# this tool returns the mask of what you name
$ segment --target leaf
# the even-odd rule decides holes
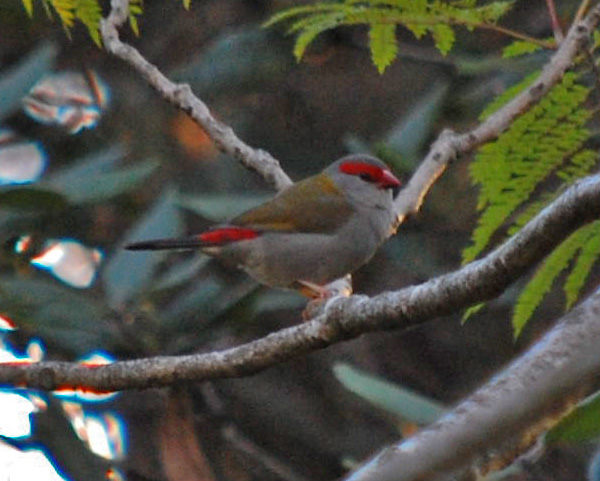
[[[26,11],[28,16],[31,18],[33,15],[33,0],[21,0],[21,2]]]
[[[13,209],[20,210],[42,211],[57,212],[67,207],[68,203],[66,197],[59,193],[47,188],[34,186],[10,186],[8,187],[0,187],[0,206]]]
[[[52,69],[57,53],[57,49],[55,45],[50,43],[44,43],[29,54],[15,66],[4,72],[0,78],[0,109],[0,119],[3,119],[17,109],[21,107],[22,98],[26,96],[32,87],[47,73]]]
[[[425,143],[431,134],[434,123],[438,116],[446,97],[449,83],[440,81],[434,84],[430,92],[417,101],[411,108],[386,134],[382,142],[389,148],[399,153],[408,165],[413,165],[418,159],[419,154]]]
[[[584,231],[581,237],[581,247],[579,253],[571,271],[565,282],[564,287],[566,298],[566,310],[569,310],[576,302],[592,268],[600,256],[600,222],[596,221],[589,225],[582,228]]]
[[[75,4],[74,14],[76,18],[80,20],[86,28],[91,38],[98,47],[102,46],[100,35],[100,22],[102,18],[102,11],[98,0],[78,0]]]
[[[68,198],[69,202],[78,205],[89,203],[95,203],[130,191],[136,188],[156,170],[159,164],[155,161],[145,161],[128,168],[123,168],[116,171],[93,176],[87,176],[69,184],[64,184],[57,189]]]
[[[333,369],[335,377],[349,390],[365,399],[376,406],[389,412],[405,420],[421,425],[432,423],[445,413],[446,409],[439,403],[407,389],[398,386],[373,375],[368,374],[343,363],[337,363]]]
[[[150,283],[152,275],[156,267],[168,253],[164,251],[128,251],[121,248],[110,258],[102,275],[109,305],[116,309],[120,308],[134,297]],[[124,237],[123,244],[146,239],[172,237],[181,235],[182,228],[179,213],[175,204],[176,193],[170,189],[166,189],[158,200],[142,218],[132,228]]]
[[[581,246],[580,237],[583,235],[581,229],[573,234],[551,253],[524,288],[517,301],[512,320],[515,337],[518,337],[535,310],[539,305],[544,296],[549,292],[557,276],[566,269],[570,263],[574,255],[580,250]]]
[[[545,439],[549,445],[555,445],[560,443],[592,441],[600,437],[600,392],[596,392],[578,404],[576,408],[566,416],[555,426],[547,432]]]
[[[177,203],[182,207],[192,211],[204,217],[217,221],[224,221],[232,218],[241,213],[259,205],[272,197],[272,195],[256,193],[257,194],[235,194],[228,193],[222,194],[180,195]]]
[[[461,324],[466,322],[474,315],[482,309],[485,305],[485,303],[478,303],[478,304],[471,306],[465,310],[461,320]]]
[[[0,279],[0,302],[3,312],[16,322],[18,327],[27,329],[29,333],[40,337],[47,343],[79,356],[98,348],[110,349],[117,347],[118,341],[105,321],[109,315],[106,309],[78,291],[51,281],[33,278],[23,279],[15,277],[5,276]]]
[[[435,45],[442,55],[446,56],[452,48],[454,44],[455,40],[455,35],[453,30],[450,26],[446,25],[436,25],[431,28],[432,33]]]
[[[506,59],[520,56],[532,53],[537,51],[543,48],[538,44],[528,41],[516,40],[504,48],[502,52],[502,57]]]
[[[398,45],[396,35],[396,26],[393,24],[372,24],[369,33],[369,42],[372,60],[377,68],[379,73],[383,74],[385,70],[392,62],[396,58],[398,51]]]
[[[140,32],[139,31],[139,27],[137,17],[143,13],[143,0],[130,0],[129,5],[129,20],[130,26],[135,35],[139,36]]]
[[[58,190],[69,188],[72,184],[80,182],[83,179],[96,177],[112,170],[118,160],[126,154],[121,146],[117,145],[88,155],[73,162],[73,164],[52,174],[48,180],[47,183]]]
[[[198,58],[187,62],[185,66],[173,73],[173,79],[190,83],[194,91],[203,96],[228,95],[260,91],[271,91],[281,85],[295,64],[289,40],[273,32],[257,29],[252,26],[222,33]]]
[[[209,256],[199,255],[192,258],[175,264],[166,270],[156,281],[153,285],[153,289],[160,290],[165,289],[169,289],[189,281],[202,269],[210,259]]]

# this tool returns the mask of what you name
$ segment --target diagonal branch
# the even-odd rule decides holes
[[[176,84],[169,79],[155,66],[146,60],[136,48],[121,41],[118,30],[128,19],[129,0],[111,0],[111,11],[107,18],[102,20],[101,27],[102,39],[107,50],[126,62],[140,73],[144,79],[164,97],[170,103],[188,113],[206,132],[213,141],[218,149],[240,161],[248,168],[258,173],[280,191],[293,183],[281,168],[279,162],[266,151],[252,148],[237,137],[233,130],[228,125],[224,124],[213,117],[207,105],[194,95],[188,84]]]
[[[518,449],[524,438],[534,439],[559,419],[558,414],[568,409],[600,369],[600,357],[598,350],[600,339],[600,291],[598,290],[585,301],[566,315],[541,339],[523,355],[435,423],[405,441],[386,448],[350,476],[346,481],[426,481],[469,466],[491,448]]]
[[[396,208],[398,215],[398,223],[402,222],[405,218],[418,212],[425,196],[431,187],[442,174],[452,160],[461,154],[467,153],[496,138],[511,125],[513,121],[539,101],[562,77],[567,69],[570,68],[576,56],[589,42],[590,36],[600,21],[600,4],[596,4],[584,19],[573,24],[560,47],[543,69],[538,78],[525,90],[469,132],[460,134],[445,130],[433,144],[428,154],[410,180],[408,184],[400,193],[396,201]]]
[[[437,277],[419,285],[381,294],[371,298],[364,296],[338,297],[330,300],[321,315],[311,321],[276,332],[258,340],[222,351],[174,357],[165,356],[117,362],[104,366],[91,367],[67,362],[47,362],[27,364],[0,364],[0,384],[5,384],[51,390],[66,387],[80,386],[103,391],[166,386],[181,382],[246,376],[313,350],[326,347],[337,342],[354,338],[368,332],[391,329],[404,329],[440,316],[454,313],[475,303],[494,298],[532,266],[540,261],[576,229],[600,216],[600,175],[594,175],[577,182],[503,245],[484,258],[467,265],[458,271]]]

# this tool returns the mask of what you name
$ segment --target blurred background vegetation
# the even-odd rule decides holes
[[[120,248],[127,241],[193,232],[238,213],[273,194],[262,180],[216,150],[200,128],[166,103],[127,66],[96,47],[81,26],[71,32],[72,39],[38,7],[28,19],[20,0],[4,0],[0,6],[0,115],[3,131],[0,147],[34,145],[44,166],[33,183],[4,179],[0,188],[0,315],[18,328],[2,335],[7,349],[23,354],[36,338],[47,359],[75,360],[97,350],[119,359],[215,350],[241,343],[298,322],[305,300],[295,294],[261,288],[243,274],[191,253],[131,253]],[[436,320],[406,332],[373,333],[284,364],[254,376],[160,391],[125,392],[100,404],[83,404],[86,411],[110,410],[122,420],[127,439],[127,456],[116,464],[128,480],[227,479],[232,481],[334,479],[375,450],[435,418],[443,408],[462,398],[534,340],[556,318],[563,301],[551,295],[516,342],[509,320],[516,287],[461,326],[461,314]],[[259,27],[271,14],[298,2],[282,0],[196,0],[186,12],[178,1],[147,1],[139,21],[140,37],[123,32],[149,60],[178,81],[188,81],[217,117],[232,126],[242,139],[275,155],[294,179],[306,177],[347,152],[370,151],[387,161],[399,176],[407,180],[440,128],[467,129],[493,98],[549,59],[544,51],[523,59],[501,60],[498,52],[511,40],[493,31],[460,31],[453,54],[443,58],[428,40],[418,41],[400,29],[401,55],[381,76],[371,62],[364,29],[344,27],[321,35],[298,64],[292,55],[293,41],[276,28],[265,30]],[[467,174],[469,158],[458,159],[436,185],[419,215],[405,223],[369,264],[354,275],[355,292],[373,294],[417,283],[458,267],[476,220],[476,193]],[[83,76],[87,100],[100,114],[95,125],[72,134],[74,121],[60,126],[37,121],[23,110],[22,99],[46,74],[71,71]],[[33,439],[4,441],[23,447],[34,441],[47,446],[62,474],[76,480],[102,479],[108,463],[90,456],[64,421],[66,415],[54,396],[41,395],[48,408],[33,416]],[[553,447],[533,469],[536,479],[582,479],[592,445]],[[503,22],[538,39],[553,36],[544,0],[519,1]],[[559,15],[566,26],[579,2],[559,1]],[[403,407],[389,406],[391,384],[409,389],[400,393]],[[53,248],[61,253],[62,261],[47,254]],[[107,98],[100,96],[98,82],[106,86]],[[529,472],[510,479],[531,479]]]

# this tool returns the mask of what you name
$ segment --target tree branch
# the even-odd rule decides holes
[[[600,216],[600,174],[578,181],[502,246],[484,258],[469,264],[458,271],[437,277],[422,284],[371,297],[357,296],[332,298],[325,306],[324,312],[312,321],[284,329],[252,342],[222,351],[175,357],[164,356],[117,362],[104,366],[90,367],[68,362],[12,363],[0,365],[0,383],[49,390],[77,386],[103,391],[166,386],[181,382],[249,375],[307,352],[378,330],[407,328],[443,315],[454,313],[475,303],[494,298],[532,266],[540,261],[576,229]]]
[[[279,191],[293,183],[280,166],[279,162],[266,151],[252,148],[237,137],[231,128],[215,119],[211,114],[207,105],[194,95],[188,84],[177,84],[168,79],[158,68],[146,60],[137,49],[121,41],[119,35],[118,30],[128,18],[129,0],[111,0],[111,10],[107,18],[101,21],[101,33],[104,45],[109,52],[122,59],[139,72],[146,81],[169,102],[184,111],[205,130],[218,149],[240,161],[248,168],[258,173],[269,182]]]
[[[469,466],[491,448],[517,446],[526,434],[540,435],[539,431],[555,422],[554,414],[567,408],[577,394],[600,371],[600,357],[598,350],[600,339],[600,289],[566,315],[541,339],[523,355],[438,421],[405,441],[386,448],[350,476],[346,481],[427,481],[442,473],[449,475],[452,471]]]
[[[438,277],[422,284],[368,298],[364,295],[330,299],[321,315],[309,322],[282,330],[255,341],[223,351],[176,357],[158,357],[118,362],[105,366],[90,367],[72,363],[0,364],[0,383],[48,390],[76,386],[103,391],[164,386],[179,382],[248,375],[304,353],[376,330],[409,327],[495,297],[533,265],[541,260],[576,229],[600,216],[600,174],[577,182],[503,245],[481,260],[472,263],[455,272]],[[488,446],[505,442],[545,416],[551,405],[564,401],[566,395],[600,369],[597,347],[600,337],[600,294],[596,293],[569,314],[526,354],[438,422],[406,441],[384,451],[352,475],[352,481],[426,479],[438,473],[460,468],[474,459]],[[467,134],[443,133],[397,200],[399,221],[418,211],[426,193],[452,159],[496,137],[538,100],[561,78],[600,20],[600,7],[598,3],[584,19],[573,26],[553,58],[532,86]],[[261,174],[279,189],[291,183],[275,159],[265,152],[251,148],[237,138],[231,129],[213,118],[205,104],[192,95],[189,86],[173,84],[132,47],[120,42],[117,29],[127,18],[127,0],[112,0],[112,11],[102,26],[103,39],[109,50],[132,65],[168,100],[186,111],[207,131],[219,148]]]
[[[565,72],[572,64],[576,56],[589,42],[590,36],[600,21],[600,3],[596,5],[584,19],[573,24],[564,40],[550,61],[543,69],[536,81],[528,88],[469,132],[458,135],[448,130],[443,132],[433,144],[428,154],[396,200],[396,208],[399,224],[407,217],[418,212],[425,196],[431,187],[442,174],[450,162],[460,154],[468,153],[485,143],[495,139],[513,123],[515,119],[534,105],[561,79]]]

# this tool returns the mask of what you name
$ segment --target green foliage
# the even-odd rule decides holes
[[[444,2],[437,0],[420,0],[416,1],[396,0],[342,0],[337,2],[325,3],[318,3],[289,8],[275,15],[263,25],[269,27],[275,24],[289,23],[287,34],[297,34],[294,53],[297,59],[301,59],[308,45],[322,32],[341,26],[363,24],[369,26],[369,42],[372,59],[379,72],[383,73],[397,55],[398,49],[395,27],[401,24],[419,38],[430,33],[436,47],[444,55],[450,51],[455,41],[454,26],[463,26],[470,29],[494,23],[511,8],[513,1],[497,1],[479,7],[474,0],[463,0],[451,2]]]
[[[472,182],[480,187],[477,207],[481,214],[472,236],[472,244],[463,250],[463,262],[469,262],[481,254],[504,229],[506,234],[513,235],[561,192],[555,185],[558,181],[565,186],[590,173],[597,164],[597,153],[584,147],[590,135],[586,125],[592,113],[584,106],[591,89],[579,82],[580,75],[570,71],[536,106],[520,117],[497,140],[482,147],[470,167]],[[517,336],[552,286],[557,277],[570,269],[563,286],[567,308],[571,307],[581,292],[593,264],[600,254],[600,223],[594,223],[582,228],[573,234],[551,254],[533,276],[520,295],[514,311],[513,324]],[[508,90],[485,109],[482,117],[488,116],[530,85],[537,74],[533,74]],[[552,192],[543,192],[543,186],[553,184]]]
[[[51,71],[54,63],[57,51],[55,45],[48,43],[44,43],[28,54],[28,55],[14,67],[3,72],[0,76],[0,91],[2,94],[0,97],[0,120],[11,114],[22,106],[22,99],[39,80],[46,74]]]
[[[545,441],[550,445],[555,445],[560,443],[575,442],[581,442],[597,440],[600,436],[600,392],[596,392],[588,397],[578,404],[576,408],[566,416],[546,434]]]
[[[68,35],[77,21],[84,25],[93,41],[100,47],[102,43],[100,36],[100,22],[102,18],[102,8],[99,0],[38,0],[43,6],[48,15],[52,17],[54,13],[58,18]],[[130,4],[129,19],[132,30],[137,34],[139,33],[137,22],[137,18],[142,12],[143,0],[132,0]],[[22,0],[22,4],[29,16],[33,16],[33,0]]]
[[[447,411],[440,403],[400,386],[342,363],[338,363],[334,368],[334,373],[336,377],[347,389],[363,398],[372,404],[406,421],[421,425],[431,424]]]
[[[502,57],[506,59],[520,56],[532,53],[537,51],[541,49],[541,45],[528,41],[516,40],[503,49],[502,53]]]

